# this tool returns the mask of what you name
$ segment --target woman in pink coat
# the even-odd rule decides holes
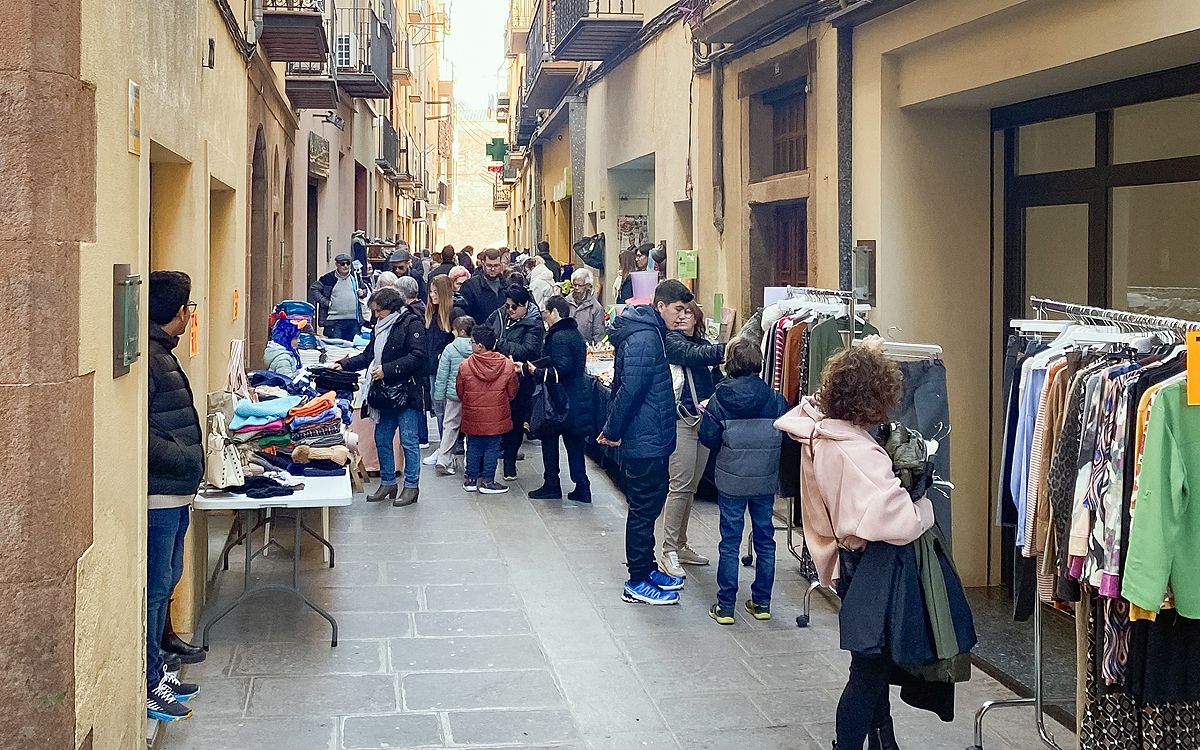
[[[913,499],[893,472],[892,459],[868,432],[887,420],[901,396],[901,375],[898,367],[873,346],[859,346],[840,352],[829,360],[822,377],[821,390],[777,421],[776,426],[802,443],[801,489],[804,536],[822,584],[836,587],[843,595],[849,584],[849,571],[843,581],[839,561],[875,541],[906,546],[934,525],[933,508],[928,498]],[[890,716],[889,681],[893,666],[887,656],[852,653],[849,681],[838,704],[836,749],[860,750],[870,734],[870,748],[897,749]]]

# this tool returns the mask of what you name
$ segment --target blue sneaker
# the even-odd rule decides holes
[[[200,692],[200,687],[195,684],[182,682],[179,678],[177,672],[168,671],[164,666],[163,676],[163,680],[171,689],[175,697],[179,701],[184,702],[188,701],[197,696]]]
[[[651,571],[648,580],[653,584],[664,591],[672,592],[684,589],[685,579],[671,575],[656,569]]]
[[[647,580],[636,583],[629,581],[625,582],[622,598],[625,602],[636,603],[642,603],[654,605],[673,605],[678,603],[678,594],[672,591],[665,591]]]

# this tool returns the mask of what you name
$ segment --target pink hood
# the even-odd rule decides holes
[[[891,459],[866,430],[845,421],[825,417],[810,396],[797,406],[775,422],[775,427],[802,443],[801,491],[804,535],[822,584],[830,587],[838,576],[838,547],[861,549],[868,541],[880,541],[900,545],[911,543],[934,525],[933,507],[927,497],[914,503],[893,472]]]

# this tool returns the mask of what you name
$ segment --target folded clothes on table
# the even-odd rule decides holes
[[[314,460],[327,460],[332,461],[339,465],[345,465],[349,460],[349,449],[344,446],[337,446],[325,448],[314,448],[304,445],[299,445],[292,451],[292,460],[297,463],[308,463]]]
[[[288,416],[290,410],[296,407],[303,401],[302,397],[296,396],[283,397],[266,401],[253,402],[248,399],[243,399],[238,402],[235,408],[235,415],[228,428],[235,432],[244,427],[251,426],[262,427]]]
[[[292,455],[286,451],[278,451],[274,454],[258,451],[251,455],[251,460],[271,470],[286,470],[287,466],[292,462]]]
[[[267,436],[258,438],[254,441],[258,446],[263,448],[272,447],[286,447],[292,444],[292,439],[290,435],[285,433],[281,435]]]
[[[248,373],[249,380],[252,387],[267,386],[283,389],[286,393],[307,398],[314,397],[316,393],[306,378],[294,379],[268,370],[259,370]]]
[[[254,388],[254,393],[260,401],[287,397],[290,395],[287,390],[276,386],[265,385]]]
[[[336,395],[332,392],[327,392],[322,395],[310,400],[302,405],[293,405],[287,415],[293,418],[303,416],[309,417],[318,415],[336,406]]]
[[[250,433],[282,433],[286,431],[284,421],[278,417],[263,424],[256,425],[248,424],[233,430],[234,436]]]
[[[312,425],[319,425],[329,422],[342,423],[342,410],[336,406],[326,410],[315,416],[294,416],[291,420],[291,430],[296,431]]]
[[[320,437],[306,437],[291,441],[297,445],[303,445],[315,448],[326,448],[345,445],[345,439],[343,435],[339,435]]]
[[[322,469],[316,468],[311,465],[301,464],[291,464],[288,468],[288,473],[298,476],[315,477],[323,477],[344,476],[346,472],[345,467],[340,467],[333,469]]]
[[[293,489],[282,485],[276,480],[263,476],[246,476],[243,485],[228,488],[227,491],[237,494],[244,494],[253,499],[262,499],[271,497],[288,496],[294,494]]]

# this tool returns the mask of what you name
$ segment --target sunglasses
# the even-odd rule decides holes
[[[519,305],[512,303],[506,303],[505,306],[508,310],[517,310],[524,305]]]
[[[337,261],[336,265],[341,266],[347,266],[351,265],[351,261]]]

